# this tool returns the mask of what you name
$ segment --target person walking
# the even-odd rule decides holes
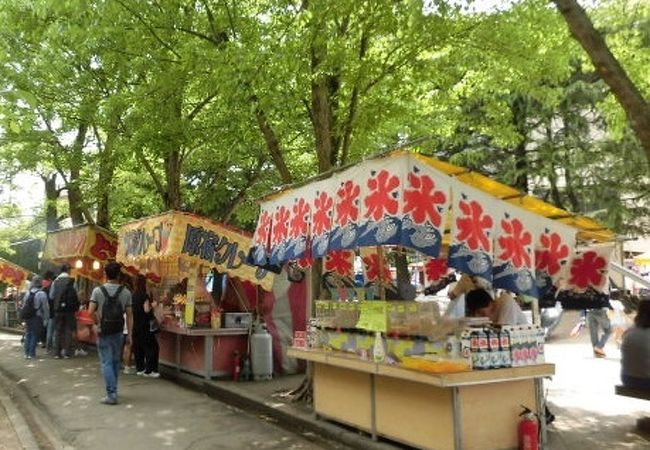
[[[604,352],[604,348],[608,340],[612,333],[612,328],[610,320],[608,316],[608,307],[597,308],[589,309],[587,313],[587,324],[589,328],[590,336],[594,357],[598,358],[602,358],[606,357],[606,353]]]
[[[61,267],[60,273],[50,287],[49,297],[52,301],[55,313],[54,350],[54,358],[69,358],[71,353],[72,341],[72,336],[76,326],[76,319],[75,314],[79,307],[78,295],[74,285],[75,279],[69,276],[70,268],[70,264],[64,263]]]
[[[45,322],[49,317],[49,309],[47,295],[42,289],[43,285],[43,280],[41,276],[35,275],[31,281],[31,285],[23,301],[23,307],[21,313],[22,318],[26,324],[26,330],[24,340],[24,349],[25,359],[32,359],[36,358],[36,351],[37,343]]]
[[[104,404],[113,405],[118,404],[118,378],[121,362],[124,321],[124,313],[126,313],[127,333],[124,338],[130,343],[133,327],[132,300],[131,292],[117,281],[120,274],[120,263],[110,262],[105,267],[105,273],[108,281],[103,285],[95,288],[92,292],[89,307],[90,314],[95,315],[98,326],[98,338],[97,347],[107,395],[100,401]]]
[[[49,270],[44,273],[42,285],[43,285],[43,291],[47,295],[48,301],[49,316],[46,321],[46,332],[45,345],[46,351],[49,355],[53,355],[54,347],[55,321],[55,316],[52,299],[49,298],[49,294],[52,283],[55,277],[52,271]]]

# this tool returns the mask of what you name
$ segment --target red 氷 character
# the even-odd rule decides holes
[[[358,204],[358,198],[360,194],[360,186],[351,180],[346,180],[337,191],[338,201],[336,205],[336,223],[342,227],[349,223],[353,223],[357,222],[359,209]]]
[[[573,260],[570,270],[571,275],[569,283],[581,289],[585,289],[591,286],[600,286],[603,281],[603,271],[606,269],[607,261],[597,253],[593,251],[587,251],[580,257]]]
[[[429,281],[437,281],[446,275],[448,268],[447,259],[443,258],[434,258],[427,260],[424,266],[426,276]]]
[[[290,214],[289,210],[284,206],[280,206],[276,212],[274,217],[273,238],[275,244],[280,243],[286,240],[287,235],[288,231],[288,222]]]
[[[372,177],[368,180],[367,185],[371,192],[364,200],[366,208],[365,217],[368,218],[370,217],[376,221],[378,221],[383,218],[385,213],[392,215],[398,214],[398,202],[397,198],[400,181],[398,177],[390,174],[387,170],[381,170],[376,176]]]
[[[362,258],[364,264],[366,268],[366,281],[372,281],[377,280],[380,273],[379,255],[375,253]],[[391,281],[391,274],[388,265],[387,261],[383,260],[383,271],[382,281]]]
[[[535,255],[536,269],[540,271],[546,270],[549,275],[554,275],[560,271],[561,267],[561,261],[565,260],[569,255],[569,246],[562,243],[562,239],[558,233],[545,233],[540,235],[540,242],[543,248],[535,250]]]
[[[294,204],[292,208],[293,215],[290,220],[290,236],[294,238],[307,235],[308,227],[308,215],[310,211],[310,204],[300,197]]]
[[[269,237],[271,224],[272,220],[272,215],[267,211],[263,211],[260,216],[259,223],[256,231],[256,235],[255,242],[262,245],[267,245]]]
[[[526,247],[532,243],[532,236],[530,232],[526,231],[521,221],[517,218],[510,220],[501,219],[501,226],[505,234],[500,236],[498,240],[499,245],[503,251],[498,257],[503,261],[511,261],[515,268],[526,267],[531,267],[531,259]]]
[[[314,206],[315,210],[312,218],[313,234],[316,235],[320,235],[331,229],[331,212],[334,202],[327,192],[321,191],[316,197],[314,201]]]
[[[439,228],[442,218],[436,206],[446,202],[447,197],[443,191],[439,190],[435,190],[435,183],[433,179],[427,175],[419,176],[412,172],[407,177],[410,188],[404,189],[404,206],[403,211],[405,214],[410,213],[415,223],[420,224],[427,220],[435,226]]]
[[[328,253],[325,260],[325,271],[329,273],[333,271],[342,276],[351,276],[353,273],[353,252],[348,250],[336,250]]]
[[[491,216],[483,213],[483,209],[477,201],[473,200],[469,202],[463,201],[459,201],[459,209],[463,214],[456,219],[456,223],[459,231],[455,239],[461,242],[466,242],[469,250],[476,250],[480,248],[486,252],[490,252],[490,243],[486,231],[491,229],[493,225],[493,220]]]

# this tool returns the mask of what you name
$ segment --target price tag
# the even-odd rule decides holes
[[[358,328],[370,331],[374,331],[387,332],[387,316],[388,304],[384,301],[365,301],[360,304],[360,316],[356,326]]]

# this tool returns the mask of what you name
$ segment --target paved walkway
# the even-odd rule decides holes
[[[103,390],[96,355],[67,360],[54,360],[47,358],[27,363],[21,358],[16,336],[0,335],[0,375],[7,374],[30,392],[33,402],[48,413],[51,425],[60,432],[51,439],[75,448],[114,448],[116,437],[126,447],[146,449],[159,447],[197,449],[292,448],[298,449],[339,448],[395,449],[404,448],[382,441],[374,443],[366,435],[317,419],[306,404],[289,402],[282,394],[299,385],[301,375],[283,377],[267,382],[234,383],[227,381],[206,381],[193,375],[179,374],[172,370],[163,371],[166,377],[178,376],[176,384],[166,380],[143,379],[132,375],[120,377],[120,389],[123,402],[115,408],[97,405]],[[650,414],[650,402],[614,395],[614,386],[619,383],[620,355],[613,342],[606,347],[608,358],[593,359],[587,333],[575,339],[564,338],[547,343],[547,360],[556,364],[556,377],[546,383],[549,405],[558,418],[549,428],[549,450],[650,449],[650,441],[635,431],[635,419]],[[182,389],[179,384],[195,388],[191,390]]]
[[[40,448],[53,449],[75,449],[114,450],[118,448],[135,449],[185,449],[189,450],[240,449],[284,450],[289,449],[347,449],[342,444],[325,440],[315,435],[285,430],[266,418],[253,415],[232,406],[213,400],[203,393],[187,389],[167,380],[145,378],[134,375],[121,376],[119,383],[120,404],[115,406],[101,405],[99,401],[103,394],[103,382],[99,373],[97,355],[91,352],[88,356],[61,360],[46,357],[28,361],[23,359],[18,336],[0,333],[0,382],[13,397],[13,403],[22,410],[26,421],[31,424]]]

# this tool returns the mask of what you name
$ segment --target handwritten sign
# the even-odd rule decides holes
[[[356,326],[357,328],[369,331],[387,332],[387,318],[388,302],[382,301],[365,301],[360,304],[360,316]]]

